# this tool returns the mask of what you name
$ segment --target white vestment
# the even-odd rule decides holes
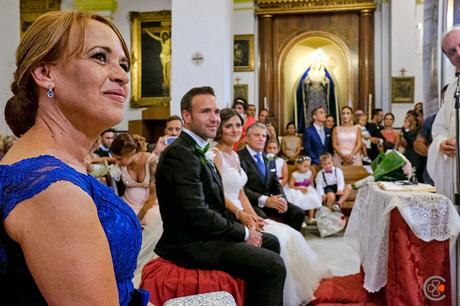
[[[438,193],[446,195],[454,203],[454,189],[456,185],[456,168],[455,157],[450,157],[440,152],[439,148],[442,141],[455,136],[455,119],[454,96],[456,85],[453,81],[449,86],[445,95],[445,102],[439,111],[433,124],[432,131],[433,141],[429,148],[427,163],[427,169],[429,174],[433,180]]]

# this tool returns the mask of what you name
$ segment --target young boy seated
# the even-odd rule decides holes
[[[341,169],[333,166],[332,157],[328,152],[320,156],[320,165],[322,169],[316,174],[316,189],[322,200],[325,205],[332,210],[340,212],[342,206],[352,191],[351,185],[345,185],[344,176]]]

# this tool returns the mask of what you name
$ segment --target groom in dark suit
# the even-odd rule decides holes
[[[267,159],[263,151],[264,149],[268,133],[266,126],[261,123],[255,123],[248,128],[247,133],[247,143],[246,147],[238,152],[242,167],[248,176],[248,180],[244,189],[254,209],[262,218],[273,217],[281,220],[300,232],[305,216],[305,212],[300,208],[292,204],[287,202],[283,189],[276,174],[275,161]]]
[[[311,158],[312,164],[319,165],[319,157],[323,154],[328,152],[332,154],[331,133],[331,129],[324,127],[324,125],[327,116],[326,111],[323,106],[319,106],[312,110],[312,117],[313,121],[312,125],[306,128],[303,134],[303,141],[305,154]]]
[[[213,155],[206,140],[215,137],[220,120],[213,89],[209,87],[192,88],[181,100],[181,111],[184,122],[184,128],[177,140],[167,147],[160,157],[156,172],[156,188],[164,232],[155,249],[158,255],[179,265],[192,268],[213,269],[226,271],[232,275],[246,280],[247,288],[246,305],[274,305],[281,306],[283,302],[283,290],[286,273],[283,261],[279,255],[279,242],[275,236],[259,232],[254,228],[247,228],[236,220],[226,211],[221,179],[212,162]]]

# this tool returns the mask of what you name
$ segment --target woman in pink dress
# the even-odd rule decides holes
[[[384,117],[384,127],[381,133],[387,143],[388,143],[394,146],[392,147],[397,150],[399,148],[400,142],[400,132],[393,128],[394,119],[394,115],[390,112],[391,113],[386,113]]]
[[[362,160],[361,149],[362,145],[361,128],[353,123],[353,112],[352,108],[348,106],[344,106],[341,110],[341,124],[334,129],[332,133],[332,143],[334,151],[333,161],[336,166],[347,165],[362,165]]]

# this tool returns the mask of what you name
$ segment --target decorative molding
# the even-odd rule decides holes
[[[255,0],[257,8],[256,13],[257,15],[266,14],[288,14],[309,13],[313,13],[351,11],[369,10],[373,11],[376,9],[376,5],[373,0]]]
[[[118,6],[117,0],[74,0],[74,6],[76,9],[88,11],[109,11],[113,13],[117,10],[117,4]]]

